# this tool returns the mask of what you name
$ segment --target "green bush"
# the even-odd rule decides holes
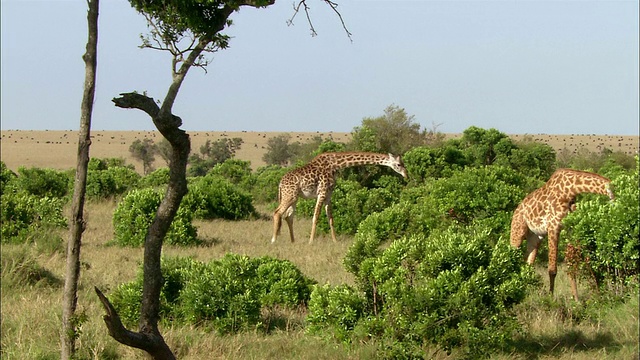
[[[67,226],[67,221],[62,212],[63,204],[62,200],[58,198],[42,197],[22,192],[17,193],[7,192],[2,195],[0,203],[1,233],[2,243],[19,243],[28,241],[34,233],[41,230],[47,231],[47,229],[64,228]]]
[[[314,334],[321,334],[328,329],[331,331],[331,335],[340,341],[348,341],[352,338],[351,333],[356,325],[362,318],[365,312],[366,306],[365,298],[356,290],[348,285],[343,284],[333,287],[327,284],[323,286],[315,286],[311,295],[311,299],[309,302],[309,310],[307,318],[308,325],[307,332]]]
[[[249,161],[246,161],[234,159],[229,159],[221,163],[217,164],[210,170],[208,174],[220,176],[226,179],[231,183],[239,187],[244,191],[249,192],[253,186],[254,180],[251,169],[251,165]]]
[[[165,187],[169,182],[169,172],[170,174],[169,168],[165,167],[164,168],[160,168],[156,170],[141,178],[137,184],[137,188],[154,187]]]
[[[142,177],[133,169],[129,167],[112,166],[105,169],[97,170],[88,170],[87,175],[87,184],[86,193],[88,198],[99,199],[103,199],[125,194],[126,192],[135,188]]]
[[[188,208],[193,211],[196,218],[207,219],[213,219],[218,218],[232,220],[246,219],[256,214],[251,195],[239,189],[223,177],[215,175],[207,175],[205,176],[196,178],[188,185],[189,191],[182,201],[182,207]]]
[[[286,174],[289,169],[276,165],[271,165],[263,167],[257,169],[254,176],[255,180],[251,193],[256,202],[262,203],[277,202],[278,200],[278,188],[281,178]]]
[[[259,292],[262,306],[282,306],[290,308],[306,304],[310,297],[312,286],[315,282],[311,279],[307,278],[294,264],[287,260],[280,260],[265,256],[254,260],[257,266],[256,271],[256,283],[255,287]]]
[[[222,259],[212,261],[206,264],[187,258],[162,258],[163,283],[160,300],[160,316],[162,321],[175,321],[179,323],[209,327],[221,333],[229,333],[248,328],[261,326],[261,309],[276,306],[293,307],[306,304],[309,299],[312,285],[314,281],[304,276],[291,262],[268,257],[254,258],[227,253]],[[120,285],[109,297],[125,324],[134,324],[138,321],[140,304],[142,297],[142,268],[134,281]]]
[[[15,180],[18,189],[39,197],[62,198],[69,194],[71,186],[73,181],[69,173],[57,171],[52,169],[30,168],[20,167],[18,170],[18,176]]]
[[[442,214],[447,214],[453,219],[467,224],[476,219],[490,218],[501,212],[511,213],[527,193],[519,186],[526,186],[526,178],[507,168],[494,166],[476,168],[455,172],[448,178],[443,178],[433,182],[430,194]]]
[[[539,281],[531,267],[524,265],[521,250],[510,247],[507,241],[498,241],[493,249],[489,244],[497,240],[489,238],[487,229],[453,226],[444,231],[433,232],[428,237],[420,234],[407,236],[394,240],[388,248],[379,251],[377,256],[368,258],[358,269],[359,286],[364,298],[352,289],[347,292],[349,296],[332,296],[336,303],[330,305],[331,291],[313,291],[310,302],[308,319],[314,331],[324,328],[347,341],[355,339],[362,341],[374,340],[382,347],[381,352],[386,357],[426,358],[430,355],[423,352],[427,344],[434,344],[448,351],[458,348],[468,357],[483,357],[503,346],[519,327],[512,308],[524,299],[530,287]],[[362,310],[353,304],[366,304]]]
[[[7,168],[4,162],[0,161],[0,195],[4,194],[5,190],[5,186],[6,187],[17,178],[17,175],[12,171]]]
[[[135,171],[135,165],[125,165],[126,162],[124,158],[90,158],[88,165],[88,170],[105,170],[112,167],[125,167]]]
[[[438,148],[422,147],[413,148],[403,155],[403,161],[407,170],[410,175],[411,181],[419,183],[423,182],[428,178],[438,178],[450,176],[453,171],[463,169],[467,162],[462,151],[452,146],[443,146]]]
[[[178,306],[180,293],[189,279],[203,273],[206,269],[206,265],[191,258],[187,257],[181,257],[171,258],[163,257],[161,260],[161,269],[163,277],[163,285],[161,289],[159,317],[165,321],[182,320],[176,310],[176,306]],[[141,265],[134,281],[122,284],[109,296],[109,300],[114,306],[125,325],[130,326],[136,325],[139,320],[140,314],[140,308],[142,300],[143,278],[143,269]]]
[[[114,236],[114,242],[120,246],[141,246],[144,242],[148,229],[152,222],[164,195],[160,191],[149,188],[146,189],[134,190],[128,193],[118,204],[113,214]],[[165,244],[180,245],[186,246],[199,244],[197,237],[197,229],[192,225],[193,213],[189,208],[181,206],[178,210],[174,219],[164,240]]]
[[[628,173],[620,175],[613,179],[611,185],[616,197],[615,201],[609,202],[607,197],[594,195],[580,202],[576,211],[570,213],[565,219],[561,238],[565,238],[581,251],[579,264],[585,274],[597,283],[604,290],[610,290],[620,296],[626,289],[626,285],[638,286],[638,279],[640,254],[639,231],[639,182],[638,169]]]

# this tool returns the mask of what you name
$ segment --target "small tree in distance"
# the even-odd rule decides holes
[[[129,151],[134,159],[140,160],[143,164],[143,174],[146,175],[153,171],[153,163],[155,160],[155,154],[158,153],[158,148],[151,139],[146,138],[142,140],[137,139],[129,146]]]

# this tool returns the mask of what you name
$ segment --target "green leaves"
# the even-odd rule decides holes
[[[161,291],[161,304],[160,315],[163,321],[174,321],[185,324],[209,327],[221,333],[230,333],[249,328],[261,326],[261,309],[279,306],[290,308],[306,304],[309,298],[314,281],[304,276],[297,267],[290,262],[269,257],[252,258],[228,253],[223,258],[206,263],[199,262],[190,258],[162,258],[162,272],[164,281]],[[109,298],[125,323],[131,325],[136,323],[139,317],[139,306],[142,296],[142,274],[141,269],[136,280],[119,286]]]
[[[139,190],[134,190],[128,193],[117,206],[113,214],[114,236],[114,241],[117,245],[124,246],[140,246],[144,243],[147,231],[154,218],[163,196],[162,192],[149,188]],[[186,246],[198,244],[197,234],[197,230],[192,224],[193,212],[191,209],[181,206],[178,210],[174,219],[165,238],[165,243],[169,244]]]
[[[627,284],[637,284],[640,257],[639,222],[640,215],[638,206],[639,200],[638,169],[631,172],[621,173],[611,180],[616,199],[610,203],[606,197],[594,196],[580,202],[576,211],[569,214],[563,222],[564,228],[561,236],[578,249],[580,258],[579,265],[584,275],[602,288],[612,290],[617,294],[621,294]]]

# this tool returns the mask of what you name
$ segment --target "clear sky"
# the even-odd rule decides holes
[[[285,23],[292,14],[292,0],[276,0],[276,4],[266,9],[243,8],[232,16],[234,24],[226,33],[232,36],[230,48],[216,53],[206,75],[201,69],[191,69],[174,104],[174,113],[183,119],[183,129],[203,131],[294,131],[349,132],[366,117],[380,116],[391,103],[403,108],[426,129],[438,124],[438,131],[457,133],[473,125],[513,134],[639,134],[638,1],[517,1],[335,0],[353,39],[349,41],[338,19],[321,0],[308,0],[317,36],[311,37],[306,19],[300,13],[292,27]],[[78,130],[84,73],[83,55],[87,38],[85,0],[1,0],[1,129]],[[133,10],[126,0],[100,0],[97,90],[92,123],[93,130],[154,130],[149,117],[140,111],[116,108],[110,100],[122,92],[143,91],[156,99],[163,99],[170,82],[170,58],[163,52],[139,48],[141,34],[147,31],[145,19]]]

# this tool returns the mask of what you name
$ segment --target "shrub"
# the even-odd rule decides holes
[[[162,187],[166,186],[169,182],[169,168],[165,167],[163,168],[159,168],[145,176],[141,178],[137,184],[137,188],[154,187]]]
[[[280,260],[265,256],[254,260],[257,266],[256,271],[256,277],[257,283],[255,287],[259,292],[262,306],[282,306],[290,308],[306,304],[310,297],[311,292],[311,288],[315,281],[306,277],[294,264],[287,260]]]
[[[0,214],[1,222],[1,235],[2,243],[14,243],[27,241],[34,232],[45,229],[60,228],[66,228],[67,222],[62,213],[63,201],[57,198],[42,197],[21,192],[17,193],[7,192],[1,196],[0,206],[1,210]]]
[[[249,161],[245,161],[234,159],[229,159],[221,163],[217,164],[210,170],[208,174],[220,176],[226,179],[231,183],[237,186],[247,192],[251,190],[254,180],[251,170],[251,165]]]
[[[105,170],[112,167],[125,167],[135,171],[135,166],[131,165],[125,165],[125,158],[90,158],[88,165],[88,170]]]
[[[294,307],[308,302],[314,281],[304,276],[291,262],[268,257],[254,258],[227,253],[222,259],[212,261],[206,264],[187,258],[162,258],[163,285],[161,291],[160,317],[164,321],[176,321],[180,323],[210,327],[221,333],[228,333],[261,325],[261,308],[278,306]],[[109,298],[126,324],[135,324],[139,317],[139,310],[142,297],[142,268],[135,280],[119,286]]]
[[[269,202],[274,202],[278,201],[278,187],[281,179],[289,169],[274,165],[262,167],[257,169],[254,176],[255,180],[251,193],[256,202],[264,203]]]
[[[638,205],[639,201],[638,170],[618,176],[612,180],[612,188],[616,196],[615,201],[609,203],[608,198],[601,196],[591,196],[578,204],[578,210],[569,214],[565,219],[562,235],[581,251],[580,267],[582,267],[583,273],[600,285],[603,290],[610,290],[619,295],[626,290],[626,285],[637,284],[639,270],[638,263],[640,259],[639,227],[640,215]]]
[[[16,180],[17,188],[28,193],[39,197],[62,198],[66,196],[69,192],[72,182],[71,176],[67,173],[58,171],[52,169],[32,168],[19,167],[18,172],[18,176]]]
[[[117,206],[114,212],[113,217],[114,233],[115,237],[114,241],[117,245],[124,246],[141,246],[144,242],[147,231],[153,220],[160,204],[162,200],[163,195],[160,191],[149,188],[140,190],[134,190],[128,193]],[[187,246],[200,244],[197,238],[197,230],[192,224],[193,212],[188,208],[181,206],[178,210],[174,219],[164,240],[166,244],[179,245]]]
[[[87,184],[86,193],[88,198],[101,199],[121,195],[135,188],[140,180],[140,175],[133,169],[129,167],[112,166],[102,170],[89,170],[87,173]]]
[[[437,205],[442,214],[447,214],[453,219],[463,223],[469,223],[473,220],[493,217],[500,212],[512,212],[524,197],[526,192],[519,186],[528,186],[524,177],[507,168],[494,166],[486,167],[469,169],[453,173],[451,177],[437,180],[433,183],[430,195]]]
[[[195,217],[203,219],[211,219],[218,218],[232,220],[246,219],[256,214],[255,208],[252,203],[252,196],[240,190],[225,179],[219,176],[213,175],[206,175],[208,176],[199,177],[189,184],[189,193],[183,198],[182,207],[188,208],[193,211]]]
[[[364,300],[352,290],[346,299],[335,299],[336,304],[329,305],[330,291],[313,291],[310,303],[309,321],[316,327],[325,328],[349,341],[359,334],[365,342],[370,336],[381,346],[384,356],[392,357],[425,358],[424,347],[429,343],[437,345],[448,351],[458,347],[468,357],[482,357],[505,345],[518,326],[512,307],[524,299],[531,285],[536,284],[538,279],[532,268],[523,264],[521,251],[510,247],[506,241],[498,241],[495,247],[490,246],[489,232],[485,229],[453,226],[445,231],[432,232],[430,236],[408,235],[393,241],[391,245],[361,265],[357,274]],[[363,309],[348,311],[355,307],[353,303],[366,305]]]
[[[453,170],[461,170],[465,166],[467,162],[462,151],[452,146],[433,148],[425,147],[417,147],[410,150],[402,156],[409,175],[410,173],[411,181],[419,183],[423,182],[428,178],[437,178],[450,176]]]
[[[308,325],[307,332],[314,334],[322,334],[326,329],[330,329],[332,336],[340,341],[349,341],[351,337],[351,333],[358,322],[363,317],[366,307],[365,299],[358,291],[351,287],[344,284],[334,287],[327,284],[323,286],[315,286],[311,295],[311,299],[309,302],[309,310],[307,318]]]
[[[10,182],[14,181],[17,177],[17,175],[12,171],[7,168],[4,162],[0,161],[0,195],[4,194],[5,190],[5,188]]]

